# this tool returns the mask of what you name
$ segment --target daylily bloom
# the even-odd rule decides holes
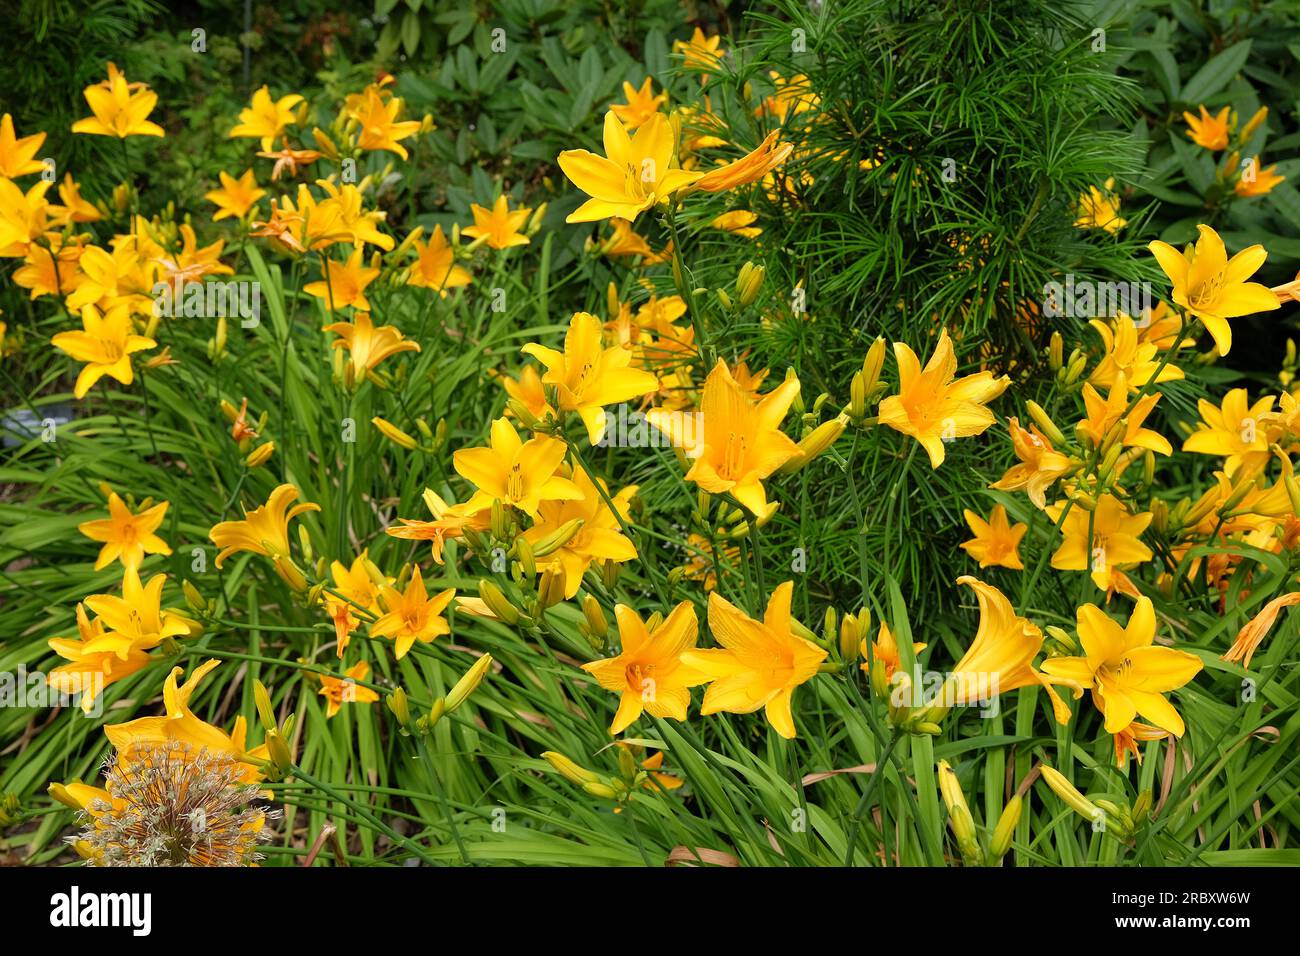
[[[1151,513],[1131,514],[1123,503],[1110,494],[1103,494],[1091,513],[1078,506],[1072,507],[1061,529],[1065,539],[1051,557],[1051,567],[1060,570],[1089,570],[1093,580],[1100,589],[1108,591],[1115,585],[1115,575],[1121,568],[1130,567],[1150,560],[1153,552],[1139,539],[1152,520]],[[1059,521],[1065,505],[1060,502],[1045,509],[1054,521]]]
[[[168,638],[188,634],[191,626],[177,614],[161,608],[162,592],[167,576],[163,573],[154,576],[143,585],[135,567],[128,567],[123,574],[122,595],[98,594],[87,597],[84,604],[98,616],[103,633],[84,647],[85,652],[106,651],[116,653],[121,660],[127,660],[132,651],[153,649]]]
[[[123,567],[138,568],[146,554],[170,555],[173,551],[155,532],[164,519],[170,502],[165,501],[143,510],[138,514],[132,513],[116,492],[111,492],[108,499],[110,518],[84,522],[78,525],[79,531],[91,540],[104,543],[94,567],[98,571],[120,557]]]
[[[611,735],[619,734],[639,718],[644,710],[654,717],[683,721],[687,719],[690,700],[689,688],[711,679],[706,674],[682,662],[682,654],[696,647],[698,627],[694,606],[690,601],[682,601],[654,630],[648,630],[640,616],[631,608],[622,604],[615,605],[615,614],[622,648],[618,655],[582,665],[604,689],[621,694],[620,703],[609,730]]]
[[[118,650],[105,647],[102,639],[105,635],[102,621],[89,619],[84,604],[78,603],[76,610],[78,638],[53,638],[47,642],[50,649],[69,662],[51,669],[46,676],[50,687],[64,694],[81,694],[80,705],[85,713],[90,714],[100,694],[109,685],[139,671],[150,663],[151,658],[146,650],[132,646],[127,648],[124,655]]]
[[[371,306],[365,296],[365,290],[379,275],[380,270],[362,265],[362,249],[359,245],[353,252],[346,263],[339,263],[325,259],[325,276],[320,280],[307,284],[302,291],[325,301],[326,308],[333,311],[350,305],[363,312],[369,312]]]
[[[1235,388],[1226,393],[1221,408],[1204,399],[1198,400],[1198,409],[1202,420],[1181,446],[1186,451],[1225,457],[1224,470],[1230,474],[1245,466],[1253,471],[1266,463],[1271,458],[1269,428],[1275,398],[1271,396],[1264,396],[1251,406],[1246,388]]]
[[[495,500],[516,508],[535,519],[542,501],[581,500],[583,491],[570,480],[557,474],[566,450],[565,442],[546,436],[537,436],[524,443],[509,420],[503,417],[492,422],[489,446],[458,449],[453,455],[453,466],[458,473],[478,489],[465,506],[465,512],[472,513],[489,509]]]
[[[859,668],[865,672],[870,672],[871,663],[879,662],[883,668],[886,682],[892,681],[893,676],[902,666],[896,638],[892,631],[885,622],[881,621],[876,640],[871,642],[870,655],[868,653],[867,641],[864,637],[859,644],[859,652],[863,660]],[[928,645],[921,642],[913,642],[913,656],[920,654]]]
[[[1051,658],[1043,663],[1045,673],[1077,686],[1093,690],[1093,701],[1104,714],[1106,731],[1114,735],[1124,730],[1140,715],[1158,727],[1181,738],[1185,728],[1181,716],[1161,694],[1178,689],[1190,681],[1202,668],[1201,659],[1190,653],[1152,644],[1158,623],[1150,598],[1140,595],[1127,625],[1122,627],[1095,605],[1087,604],[1077,609],[1078,635],[1086,656]]]
[[[122,305],[136,312],[150,313],[154,301],[144,293],[153,285],[153,279],[147,275],[141,264],[141,258],[135,250],[124,244],[116,247],[110,252],[97,246],[86,246],[78,260],[80,279],[65,299],[68,310],[84,310],[84,306],[94,306],[102,312],[111,312]]]
[[[465,505],[450,505],[431,489],[425,488],[423,499],[433,517],[433,521],[422,521],[415,519],[399,518],[400,524],[386,528],[387,535],[408,540],[429,540],[434,561],[439,564],[444,564],[443,554],[445,539],[462,537],[465,528],[484,531],[490,526],[490,513],[486,511],[470,512]]]
[[[163,692],[165,716],[144,717],[125,723],[105,726],[105,734],[117,751],[119,763],[129,763],[144,756],[148,751],[175,741],[188,745],[195,756],[203,749],[213,754],[222,754],[242,763],[247,758],[264,763],[270,757],[265,744],[246,750],[247,723],[243,716],[237,717],[231,732],[227,733],[197,717],[190,709],[189,703],[201,680],[221,662],[214,659],[206,662],[193,670],[189,679],[178,686],[184,668],[174,667],[166,679]],[[240,780],[245,783],[256,783],[263,779],[263,773],[251,762],[241,766]]]
[[[1265,262],[1268,254],[1262,245],[1252,245],[1228,259],[1225,247],[1216,231],[1202,223],[1198,228],[1200,235],[1194,249],[1184,253],[1161,241],[1152,241],[1148,247],[1172,283],[1172,300],[1199,318],[1213,338],[1221,354],[1227,355],[1231,346],[1231,330],[1227,319],[1276,309],[1280,306],[1273,293],[1264,285],[1247,281]]]
[[[211,529],[209,537],[221,550],[214,561],[218,569],[230,554],[245,551],[272,557],[284,557],[289,555],[288,522],[298,515],[308,511],[320,511],[320,506],[309,501],[290,506],[300,495],[299,489],[292,484],[285,483],[277,487],[270,495],[266,503],[246,512],[242,520],[220,522]]]
[[[59,195],[62,205],[49,205],[48,212],[51,225],[59,228],[76,223],[86,223],[98,221],[104,217],[96,206],[82,197],[79,184],[74,180],[71,174],[67,174],[58,189]]]
[[[216,205],[219,210],[212,216],[214,222],[229,217],[242,219],[256,204],[259,199],[266,194],[266,190],[258,188],[253,171],[250,167],[237,179],[223,171],[219,172],[221,189],[206,193],[205,198]]]
[[[517,380],[505,374],[500,377],[501,384],[510,398],[521,404],[528,414],[540,422],[555,417],[555,411],[548,402],[542,378],[535,366],[530,364],[522,367]],[[508,405],[507,414],[514,414]]]
[[[130,310],[125,305],[111,308],[102,314],[92,305],[86,305],[81,311],[83,330],[58,333],[51,340],[53,345],[79,362],[85,363],[74,386],[74,396],[80,400],[100,378],[106,375],[125,385],[131,385],[134,379],[131,357],[133,353],[154,348],[156,344],[154,340],[134,333]]]
[[[1121,446],[1147,449],[1161,455],[1172,454],[1172,447],[1167,439],[1155,431],[1141,426],[1161,397],[1159,393],[1144,394],[1130,409],[1128,384],[1124,374],[1118,373],[1106,399],[1103,399],[1091,383],[1085,382],[1081,391],[1088,416],[1078,424],[1078,430],[1096,445],[1100,445],[1115,426],[1125,422],[1119,441]]]
[[[524,538],[534,545],[576,519],[582,521],[581,526],[565,543],[546,556],[536,559],[539,568],[558,566],[565,572],[565,599],[570,599],[577,594],[586,570],[594,560],[624,562],[637,558],[636,546],[621,531],[618,518],[605,503],[602,493],[606,484],[598,477],[594,479],[583,469],[578,469],[573,476],[574,483],[584,496],[580,500],[548,501],[539,504],[537,519],[533,527],[524,533]],[[630,502],[638,488],[632,484],[609,498],[625,522],[629,516]]]
[[[746,210],[732,210],[717,217],[710,222],[710,228],[726,231],[745,238],[755,238],[763,232],[762,228],[753,226],[758,217],[756,213]]]
[[[83,94],[94,115],[77,121],[71,127],[72,132],[77,133],[111,136],[124,139],[131,135],[164,136],[164,129],[146,118],[157,103],[157,95],[142,84],[129,84],[124,76],[110,62],[108,81],[86,87]]]
[[[405,656],[416,641],[428,644],[438,636],[450,634],[450,627],[442,614],[455,595],[455,588],[447,588],[431,598],[427,594],[420,569],[416,566],[404,592],[400,592],[390,586],[382,587],[379,600],[388,611],[370,625],[369,633],[372,638],[391,637],[395,642],[395,656],[399,660]]]
[[[462,230],[463,234],[471,238],[483,238],[490,247],[498,250],[527,244],[531,241],[521,231],[533,211],[531,207],[520,207],[512,211],[509,207],[508,197],[504,193],[497,197],[491,210],[473,203],[470,208],[475,224]]]
[[[780,130],[774,130],[753,150],[742,158],[709,171],[693,184],[692,188],[710,192],[718,192],[755,182],[766,176],[786,161],[793,149],[793,143],[779,141]]]
[[[544,384],[556,386],[560,410],[577,412],[585,424],[592,444],[600,443],[604,433],[606,416],[604,407],[644,396],[658,389],[658,379],[650,373],[630,367],[633,357],[630,351],[619,346],[602,348],[602,323],[589,313],[578,312],[571,317],[562,352],[533,343],[523,346],[521,351],[538,359],[548,369],[541,379]]]
[[[340,337],[332,342],[332,347],[348,349],[354,374],[358,377],[378,366],[383,360],[395,354],[408,351],[421,351],[418,343],[404,338],[401,332],[394,326],[375,327],[368,312],[360,311],[355,313],[352,322],[336,322],[324,327],[324,331],[333,332]]]
[[[959,545],[972,557],[978,561],[981,568],[999,566],[1017,570],[1024,570],[1018,551],[1019,543],[1028,529],[1028,525],[1023,523],[1010,524],[1004,505],[998,504],[993,509],[987,521],[969,509],[962,510],[964,517],[975,537]]]
[[[28,248],[23,265],[13,271],[12,278],[15,285],[30,290],[30,298],[34,299],[47,295],[65,296],[75,291],[83,277],[79,267],[79,261],[84,250],[84,244],[73,240],[64,240],[61,234],[52,234],[49,249],[32,243]]]
[[[1160,368],[1159,352],[1172,346],[1172,341],[1162,345],[1158,337],[1151,337],[1158,322],[1171,321],[1176,336],[1178,324],[1177,318],[1162,319],[1153,309],[1148,322],[1140,331],[1132,318],[1120,311],[1114,319],[1114,326],[1102,319],[1093,319],[1089,323],[1102,339],[1105,353],[1087,379],[1098,388],[1111,388],[1119,374],[1123,374],[1130,390],[1137,390],[1149,384],[1184,379],[1184,372],[1171,361]],[[1164,310],[1162,302],[1158,310]]]
[[[722,648],[686,651],[680,656],[683,664],[703,673],[709,682],[700,711],[704,716],[722,711],[745,714],[764,709],[768,721],[780,736],[790,740],[797,736],[791,708],[794,689],[815,676],[829,652],[792,632],[791,608],[793,582],[780,583],[771,596],[762,620],[754,620],[714,591],[709,594],[709,629]]]
[[[39,132],[27,137],[17,138],[11,115],[6,112],[0,119],[0,175],[11,180],[23,175],[42,172],[46,165],[35,157],[47,137],[44,132]]]
[[[1124,227],[1128,221],[1119,216],[1119,197],[1113,192],[1115,179],[1111,178],[1105,182],[1105,193],[1094,186],[1089,186],[1089,191],[1080,197],[1075,225],[1079,228],[1099,228],[1113,234]]]
[[[346,183],[341,186],[323,179],[316,182],[327,195],[309,215],[306,228],[310,232],[317,231],[311,220],[322,215],[337,216],[336,228],[347,235],[346,240],[359,248],[368,243],[390,252],[396,244],[393,237],[379,230],[378,225],[386,219],[387,214],[379,210],[365,211],[363,201],[364,197],[360,188],[354,184]]]
[[[1283,175],[1276,174],[1277,167],[1275,163],[1266,168],[1260,168],[1260,157],[1255,157],[1252,161],[1252,172],[1249,179],[1245,173],[1239,178],[1234,187],[1234,192],[1239,196],[1248,198],[1267,194],[1275,187],[1287,178]]]
[[[454,251],[448,242],[441,226],[435,226],[427,244],[422,245],[417,238],[412,244],[417,257],[410,267],[407,281],[410,286],[435,289],[445,299],[448,289],[465,286],[471,283],[472,277],[468,270],[455,264]]]
[[[1218,151],[1226,148],[1229,142],[1229,121],[1230,107],[1224,107],[1217,115],[1211,116],[1205,106],[1201,104],[1199,117],[1187,112],[1182,113],[1189,128],[1185,132],[1196,144],[1212,151]]]
[[[915,353],[906,343],[895,342],[893,346],[900,373],[899,393],[883,399],[879,407],[879,422],[917,439],[927,451],[933,468],[939,467],[945,459],[945,441],[980,434],[996,421],[993,414],[984,405],[1001,394],[1011,382],[1007,376],[996,378],[989,372],[983,371],[954,380],[957,364],[951,340],[945,328],[933,354],[923,370]]]
[[[1051,443],[1035,425],[1031,424],[1028,430],[1022,428],[1017,417],[1013,416],[1007,421],[1014,451],[1020,463],[1010,468],[991,488],[1001,490],[1025,490],[1033,503],[1041,510],[1046,506],[1045,492],[1056,480],[1070,468],[1070,461],[1068,457],[1055,451]]]
[[[569,223],[594,221],[615,217],[631,222],[640,213],[663,201],[674,192],[700,179],[702,174],[672,167],[676,150],[676,135],[670,123],[662,114],[656,113],[630,137],[614,112],[610,111],[605,116],[603,141],[606,156],[602,157],[583,149],[563,151],[557,161],[566,175],[579,189],[592,197],[565,219]]]
[[[289,147],[286,138],[280,150],[263,150],[256,153],[259,157],[275,160],[272,171],[271,179],[275,183],[282,175],[295,176],[300,166],[310,165],[320,158],[322,154],[317,150],[297,149]]]
[[[716,69],[722,55],[719,51],[721,35],[706,36],[699,26],[695,26],[691,37],[688,41],[676,40],[673,44],[673,53],[682,54],[686,67],[707,71]]]
[[[360,126],[357,144],[360,149],[369,151],[386,150],[394,153],[404,159],[409,159],[409,154],[399,141],[414,135],[421,129],[420,121],[398,121],[404,105],[400,97],[384,97],[379,86],[371,84],[358,98],[349,98],[348,113]]]
[[[659,106],[667,102],[667,93],[653,94],[652,77],[647,77],[638,89],[625,80],[622,85],[625,103],[610,105],[610,111],[616,115],[628,131],[635,130],[650,120],[653,116],[658,115]]]
[[[380,582],[389,583],[377,570],[364,551],[352,561],[350,568],[337,560],[333,561],[330,568],[334,584],[332,592],[322,595],[328,614],[335,624],[337,656],[341,659],[349,643],[352,631],[360,623],[355,609],[360,608],[370,612],[377,618],[382,612],[378,600],[381,586]]]
[[[269,151],[274,141],[287,126],[295,122],[294,108],[304,100],[300,94],[288,94],[277,100],[272,99],[268,86],[264,85],[252,94],[250,106],[241,110],[239,114],[239,122],[229,133],[230,138],[246,137],[260,139],[262,150]]]
[[[51,183],[43,179],[35,183],[24,193],[20,187],[7,179],[0,178],[0,258],[16,258],[28,256],[31,245],[46,234],[51,207],[45,197]]]
[[[362,686],[357,682],[369,680],[370,667],[367,662],[361,661],[346,671],[343,679],[327,675],[320,675],[321,684],[318,693],[326,698],[326,717],[331,718],[338,713],[343,703],[371,703],[379,699],[378,693],[372,689]]]
[[[702,490],[715,494],[729,493],[754,515],[766,518],[772,511],[762,481],[800,452],[796,443],[780,431],[780,425],[801,387],[797,378],[790,378],[756,402],[735,379],[724,361],[720,359],[706,380],[700,408],[703,419],[702,436],[694,425],[696,417],[688,413],[655,409],[648,414],[649,422],[695,459],[685,478],[696,482]]]
[[[1167,731],[1138,721],[1134,721],[1127,727],[1113,735],[1113,740],[1117,767],[1122,770],[1125,768],[1128,756],[1130,752],[1140,765],[1142,758],[1139,742],[1167,739],[1171,734]]]

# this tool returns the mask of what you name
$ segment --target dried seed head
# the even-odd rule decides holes
[[[103,866],[249,866],[262,858],[255,850],[271,836],[265,822],[275,814],[253,804],[259,789],[240,780],[242,766],[229,756],[175,741],[134,752],[130,761],[109,760],[105,765],[106,787],[112,802],[97,801],[83,817],[85,828],[73,842],[84,841],[91,864]]]

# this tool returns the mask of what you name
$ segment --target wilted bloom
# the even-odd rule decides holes
[[[1024,570],[1018,551],[1019,543],[1029,528],[1025,523],[1010,524],[1004,505],[998,504],[993,509],[987,521],[971,510],[965,509],[963,513],[967,523],[976,537],[959,545],[984,568],[998,566],[1018,570]]]
[[[693,184],[692,188],[710,192],[719,192],[758,181],[784,163],[793,150],[793,143],[779,141],[780,130],[774,130],[766,136],[759,146],[743,157],[707,172]]]
[[[650,631],[633,608],[620,604],[615,606],[615,615],[620,634],[621,652],[616,656],[582,665],[604,689],[621,694],[620,704],[609,730],[611,734],[621,733],[645,711],[655,717],[686,720],[690,699],[689,688],[710,679],[707,675],[681,662],[683,653],[695,649],[698,627],[694,607],[688,600],[677,605],[662,623]]]
[[[828,651],[793,633],[791,613],[793,583],[788,581],[779,585],[772,594],[762,620],[753,620],[715,591],[709,595],[709,629],[722,648],[687,651],[681,655],[682,663],[703,673],[709,682],[700,711],[704,715],[724,711],[744,714],[763,709],[770,724],[783,738],[792,739],[796,736],[791,704],[794,689],[816,675]]]
[[[157,96],[142,83],[129,84],[124,76],[110,63],[108,80],[85,88],[83,94],[94,116],[79,120],[72,125],[72,132],[77,133],[112,136],[122,139],[132,135],[164,137],[164,129],[147,119],[157,101]]]
[[[1011,382],[1007,376],[996,378],[986,370],[954,380],[957,364],[951,340],[945,328],[931,358],[923,370],[914,352],[905,343],[895,342],[894,349],[900,376],[899,394],[884,398],[879,407],[879,422],[917,439],[929,454],[932,467],[937,468],[945,459],[945,443],[956,438],[982,434],[996,419],[984,405],[1001,394]]]
[[[1227,662],[1242,662],[1245,668],[1249,669],[1254,654],[1275,622],[1278,615],[1283,608],[1300,604],[1300,592],[1292,592],[1273,599],[1244,626],[1240,630],[1232,646],[1221,658]]]
[[[1147,246],[1171,281],[1173,301],[1199,317],[1223,355],[1228,354],[1231,344],[1231,330],[1227,319],[1277,309],[1280,303],[1265,285],[1247,281],[1265,262],[1268,254],[1262,245],[1252,245],[1228,259],[1225,247],[1216,231],[1202,223],[1198,228],[1200,236],[1193,250],[1183,254],[1166,243],[1156,240]]]
[[[92,540],[103,543],[94,568],[98,571],[119,558],[124,567],[138,568],[145,554],[172,554],[171,548],[155,533],[165,517],[169,504],[165,501],[143,510],[138,514],[133,513],[115,492],[111,492],[108,499],[109,518],[83,522],[77,527],[81,533]]]
[[[701,174],[672,167],[676,151],[676,133],[664,115],[656,113],[630,137],[614,112],[606,113],[604,125],[604,145],[606,156],[602,157],[585,150],[569,150],[561,153],[557,161],[568,178],[580,189],[592,197],[567,218],[566,222],[588,222],[615,217],[631,222],[641,212],[664,200],[674,192],[698,180]]]
[[[450,628],[443,613],[455,595],[454,588],[447,588],[430,598],[425,587],[420,569],[416,566],[405,590],[401,592],[390,586],[384,586],[380,593],[380,601],[387,611],[370,625],[369,633],[372,638],[386,637],[395,640],[395,655],[399,660],[406,655],[415,642],[430,643],[436,636],[450,634]]]
[[[1202,668],[1201,660],[1193,654],[1153,644],[1157,625],[1153,604],[1149,598],[1140,595],[1127,625],[1122,627],[1095,605],[1087,604],[1077,609],[1078,635],[1086,656],[1051,658],[1043,663],[1045,672],[1072,685],[1092,690],[1094,702],[1105,714],[1105,730],[1114,735],[1125,730],[1139,715],[1162,729],[1181,737],[1184,731],[1183,720],[1170,702],[1161,695],[1187,684]]]
[[[265,556],[282,557],[289,555],[288,522],[301,513],[321,510],[318,504],[307,502],[291,506],[301,493],[295,485],[284,483],[271,492],[266,504],[245,512],[244,520],[224,521],[212,527],[209,537],[221,550],[214,562],[219,569],[228,555],[241,551],[247,551]]]
[[[437,564],[442,564],[445,539],[461,537],[466,527],[482,531],[488,529],[490,516],[488,509],[472,513],[463,505],[448,505],[434,490],[425,488],[423,498],[433,517],[433,521],[421,521],[416,519],[398,518],[401,524],[391,526],[385,530],[390,536],[411,540],[430,540],[432,556]]]
[[[74,389],[74,396],[79,399],[84,397],[93,385],[105,375],[129,386],[134,379],[131,357],[133,353],[154,348],[156,344],[153,339],[135,334],[130,309],[127,305],[115,306],[102,313],[92,305],[86,305],[81,310],[82,330],[57,333],[51,340],[53,345],[79,362],[85,363],[78,376]]]
[[[268,86],[264,85],[252,95],[250,106],[241,110],[239,114],[239,122],[229,133],[230,138],[244,137],[260,139],[262,150],[270,150],[273,142],[287,126],[295,122],[295,107],[304,100],[300,94],[288,94],[277,100],[272,100]]]
[[[346,671],[342,679],[327,675],[320,675],[321,685],[318,693],[326,698],[326,717],[331,718],[337,714],[344,703],[370,703],[378,700],[378,692],[363,686],[359,682],[368,680],[371,668],[367,662],[361,661]]]
[[[562,352],[531,342],[520,350],[538,359],[547,368],[541,383],[556,386],[559,409],[575,412],[582,418],[592,444],[600,442],[604,434],[606,417],[604,407],[643,396],[656,390],[659,382],[653,374],[631,367],[633,352],[620,346],[603,348],[601,321],[589,313],[579,312],[572,316]]]
[[[1013,416],[1008,421],[1010,435],[1015,453],[1020,463],[1010,468],[1000,479],[989,487],[1000,490],[1025,490],[1033,503],[1040,509],[1045,507],[1045,492],[1063,474],[1070,469],[1070,461],[1068,457],[1055,451],[1052,445],[1039,429],[1031,424],[1028,430],[1021,427],[1018,418]]]

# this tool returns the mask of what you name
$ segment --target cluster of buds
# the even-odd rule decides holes
[[[883,337],[877,337],[866,353],[861,370],[855,372],[850,384],[850,402],[843,412],[852,423],[861,426],[872,424],[867,417],[869,408],[873,407],[881,398],[887,389],[887,385],[880,380],[886,353],[886,343]]]
[[[951,828],[964,866],[997,866],[1011,847],[1016,827],[1023,812],[1023,797],[1018,792],[1006,803],[993,830],[986,843],[981,841],[977,828],[956,774],[946,760],[940,760],[937,765],[939,788],[947,810]]]
[[[1071,809],[1091,823],[1094,830],[1108,834],[1122,843],[1131,844],[1137,831],[1149,820],[1152,803],[1151,790],[1143,791],[1131,807],[1126,803],[1106,798],[1091,799],[1084,795],[1058,771],[1043,764],[1040,768],[1042,778],[1053,792]]]
[[[392,423],[378,416],[370,419],[373,426],[387,439],[402,448],[413,451],[417,450],[426,455],[435,454],[446,445],[447,427],[445,419],[440,418],[432,429],[422,417],[415,418],[415,426],[420,437],[413,436]]]
[[[615,748],[619,765],[619,776],[604,775],[583,767],[559,752],[547,751],[541,755],[558,773],[590,795],[622,804],[630,800],[635,790],[645,786],[650,774],[643,764],[639,764],[631,749],[626,746],[619,746]]]
[[[440,719],[453,713],[463,705],[480,685],[495,662],[491,655],[485,653],[465,672],[447,694],[434,701],[428,713],[415,718],[410,711],[410,702],[404,689],[398,686],[384,698],[386,705],[397,721],[399,731],[405,736],[425,736],[431,733]]]
[[[257,765],[270,781],[283,780],[291,771],[294,763],[290,743],[296,723],[296,715],[291,712],[281,725],[277,722],[267,688],[258,680],[253,681],[255,706],[265,734],[265,742],[270,760],[258,761]]]

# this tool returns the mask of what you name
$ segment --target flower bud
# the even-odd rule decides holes
[[[415,450],[419,444],[415,438],[391,423],[380,417],[374,417],[370,421],[380,432],[385,437],[396,444],[408,450]]]
[[[998,863],[1009,850],[1013,842],[1015,831],[1023,811],[1023,797],[1019,794],[1014,794],[1006,804],[1000,816],[990,840],[989,849],[990,862]]]
[[[460,679],[446,696],[445,701],[445,708],[447,713],[452,713],[469,697],[482,681],[493,662],[491,654],[484,654]]]

